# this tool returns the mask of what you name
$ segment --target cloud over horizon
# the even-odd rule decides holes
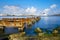
[[[43,10],[43,13],[50,14],[48,13],[53,11],[51,10],[57,7],[57,5],[56,4],[52,4],[51,6],[50,4],[50,8],[47,8]]]
[[[16,6],[11,6],[5,5],[3,8],[2,12],[0,13],[4,14],[8,14],[13,15],[11,14],[18,15],[39,15],[43,13],[48,14],[50,13],[48,12],[52,12],[50,11],[58,6],[56,4],[52,4],[52,5],[49,6],[51,7],[41,10],[43,11],[40,11],[36,8],[32,6],[33,7],[28,7],[24,9],[20,7]]]
[[[27,8],[25,9],[15,6],[11,6],[5,5],[3,8],[2,12],[0,13],[5,14],[16,15],[20,15],[25,14],[30,15],[31,14],[32,15],[36,13],[37,9],[34,7]]]
[[[56,8],[57,6],[58,5],[54,4],[49,7],[51,8]]]
[[[26,11],[27,12],[34,13],[38,10],[36,8],[32,7],[31,8],[27,8]]]
[[[3,11],[3,13],[10,14],[16,14],[17,15],[22,13],[23,11],[23,9],[19,7],[15,6],[10,6],[6,5],[2,8],[5,8],[1,11]]]

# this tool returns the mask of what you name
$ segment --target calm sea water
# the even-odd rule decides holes
[[[23,31],[25,31],[27,35],[33,36],[31,35],[36,35],[34,31],[37,27],[38,27],[42,29],[43,29],[44,33],[46,29],[47,30],[52,31],[55,27],[56,29],[57,25],[60,25],[60,16],[51,16],[49,17],[41,17],[41,20],[40,20],[34,24],[33,24],[32,28],[27,29],[27,28]],[[11,33],[19,31],[15,28],[16,29],[12,28],[7,29],[9,28],[5,28],[5,33]],[[2,18],[1,16],[0,19]],[[8,18],[10,18],[9,16]],[[12,32],[12,30],[13,30],[13,31]]]
[[[27,34],[31,36],[34,35],[35,35],[35,34],[34,30],[38,27],[43,29],[44,33],[46,29],[47,30],[52,31],[55,27],[56,29],[57,25],[60,25],[60,16],[51,16],[49,17],[41,17],[41,20],[40,20],[33,25],[31,29],[27,29],[25,30]]]

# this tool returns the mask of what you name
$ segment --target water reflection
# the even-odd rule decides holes
[[[43,19],[46,24],[48,24],[48,17],[44,17]]]

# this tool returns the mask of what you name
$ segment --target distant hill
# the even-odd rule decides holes
[[[53,14],[55,15],[51,15],[54,16],[60,16],[60,14]]]

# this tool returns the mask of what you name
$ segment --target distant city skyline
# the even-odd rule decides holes
[[[14,15],[12,14],[17,15],[23,15],[21,14],[26,15],[49,15],[56,14],[60,14],[60,0],[0,0],[0,15],[3,14],[9,14]]]

